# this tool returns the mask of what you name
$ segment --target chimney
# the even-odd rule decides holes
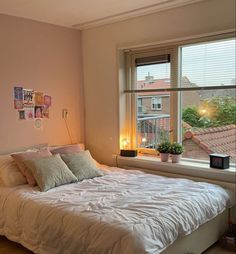
[[[148,76],[145,77],[145,83],[148,84],[154,83],[154,76],[151,76],[149,72],[148,71]]]

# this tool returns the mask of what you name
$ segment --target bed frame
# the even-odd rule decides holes
[[[225,232],[227,228],[228,214],[228,210],[225,210],[224,212],[216,217],[212,220],[202,225],[196,230],[189,235],[183,237],[176,240],[174,243],[161,253],[162,254],[200,254],[220,239]]]
[[[179,238],[171,245],[165,250],[160,254],[200,254],[202,253],[221,238],[228,228],[228,224],[229,214],[236,212],[235,205],[234,207],[226,210],[213,219],[202,225],[196,230],[189,235]],[[233,183],[207,179],[198,177],[180,175],[156,170],[147,169],[135,167],[125,166],[127,165],[121,165],[122,168],[130,170],[139,170],[151,174],[159,175],[169,177],[180,178],[184,178],[189,179],[195,181],[202,181],[211,183],[219,185],[226,189],[231,190],[234,195],[233,199],[235,200],[235,195],[236,185]]]

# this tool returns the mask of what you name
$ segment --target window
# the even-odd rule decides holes
[[[155,111],[156,110],[161,110],[162,108],[162,101],[161,97],[152,97],[151,102],[151,109]]]
[[[236,163],[236,158],[235,149],[236,145],[235,141],[236,137],[236,100],[235,87],[226,87],[230,85],[235,85],[235,39],[217,41],[192,45],[187,45],[180,48],[181,56],[181,87],[203,87],[203,90],[186,91],[181,93],[182,99],[182,140],[185,150],[183,156],[187,158],[208,160],[210,153],[221,153],[231,155],[231,163]],[[210,90],[204,90],[206,86]]]
[[[236,163],[235,147],[236,145],[236,116],[235,51],[236,39],[224,39],[212,41],[178,45],[158,50],[151,49],[146,51],[140,51],[136,50],[128,53],[131,60],[131,70],[132,74],[131,85],[125,92],[132,97],[131,109],[134,117],[132,121],[133,125],[132,131],[136,133],[135,146],[139,148],[148,148],[152,149],[161,141],[168,140],[182,142],[185,148],[183,157],[198,160],[208,160],[210,153],[222,153],[230,155],[232,163]],[[145,110],[139,110],[140,106],[145,107]],[[139,105],[135,111],[135,104]]]
[[[143,107],[142,98],[138,98],[137,101],[138,110],[138,114],[142,114],[146,113],[146,109],[144,105]]]
[[[141,111],[136,112],[136,134],[137,146],[140,148],[155,148],[155,144],[159,142],[164,138],[169,139],[170,125],[170,107],[169,92],[147,92],[151,89],[166,88],[170,88],[170,75],[171,69],[170,58],[170,54],[162,54],[164,53],[151,57],[137,58],[135,62],[136,74],[135,80],[136,80],[135,88],[141,90],[141,93],[137,94],[136,99],[139,106],[139,100],[142,100],[142,107],[146,109]],[[162,96],[164,96],[163,99],[164,106],[162,108]]]

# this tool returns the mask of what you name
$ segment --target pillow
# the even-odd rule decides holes
[[[27,167],[24,162],[27,160],[38,158],[53,156],[52,155],[48,148],[46,149],[35,152],[28,152],[16,153],[11,155],[15,161],[21,172],[26,178],[29,185],[32,186],[32,187],[36,185],[36,182],[31,172]]]
[[[1,156],[0,157],[0,178],[1,184],[8,187],[12,187],[25,184],[27,183],[26,178],[22,175],[13,159],[12,159],[10,155],[3,155]]]
[[[59,154],[48,157],[34,159],[25,161],[25,163],[30,170],[36,180],[37,183],[41,191],[46,191],[52,188],[65,184],[72,183],[77,181],[77,179],[72,173],[64,162],[61,158]]]
[[[88,179],[96,177],[103,176],[104,175],[102,171],[98,168],[95,161],[88,150],[79,153],[69,154],[65,154],[61,155],[62,158],[72,172],[77,178],[80,182],[84,179]]]
[[[55,148],[51,148],[50,150],[52,154],[63,154],[74,153],[84,151],[84,144],[76,144],[72,145],[68,145]]]

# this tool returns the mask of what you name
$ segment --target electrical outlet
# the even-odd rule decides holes
[[[62,109],[62,117],[63,119],[67,119],[68,115],[68,109]]]

